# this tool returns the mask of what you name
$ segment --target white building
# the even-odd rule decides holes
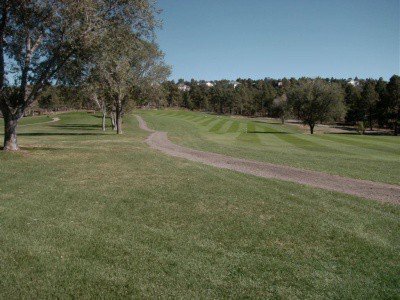
[[[355,86],[359,86],[360,82],[359,84],[359,81],[352,79],[351,78],[348,82],[348,84]]]
[[[215,85],[211,82],[207,82],[204,84],[208,87],[212,87]]]
[[[189,91],[190,91],[190,86],[186,85],[187,84],[180,83],[179,85],[178,83],[178,88],[179,90],[184,92]]]
[[[239,85],[240,85],[240,83],[236,81],[230,81],[230,84],[233,85],[234,89],[235,88]]]

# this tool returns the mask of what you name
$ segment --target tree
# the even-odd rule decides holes
[[[399,130],[400,114],[400,76],[396,75],[393,75],[390,79],[388,85],[387,83],[387,88],[389,100],[389,108],[391,115],[393,125],[394,129],[394,134],[398,136],[400,129]]]
[[[106,128],[107,108],[109,107],[109,103],[107,101],[106,90],[103,85],[102,82],[95,77],[93,78],[92,76],[91,80],[88,80],[88,84],[86,87],[87,93],[88,93],[91,100],[96,104],[97,108],[99,108],[102,113],[102,130],[106,132]],[[114,130],[114,125],[113,128]]]
[[[177,85],[172,81],[173,82],[167,82],[165,85],[166,92],[166,96],[167,102],[169,107],[181,106],[182,104],[182,96],[179,90]]]
[[[274,98],[275,100],[277,94],[275,90],[271,84],[267,83],[263,80],[257,82],[257,90],[258,90],[255,97],[256,97],[257,105],[257,110],[262,116],[266,116],[267,113],[271,108],[273,104]]]
[[[151,34],[157,23],[154,6],[148,0],[108,0],[86,1],[64,0],[3,0],[0,5],[0,109],[3,115],[5,125],[4,150],[18,150],[16,127],[18,122],[26,110],[37,98],[46,86],[57,78],[63,69],[78,62],[89,53],[89,49],[96,46],[105,28],[116,27],[129,27],[138,36]],[[13,88],[6,87],[6,70],[12,70],[8,75],[14,78]],[[6,56],[8,60],[12,65],[6,66],[5,61]]]
[[[362,101],[365,106],[365,109],[367,113],[370,130],[372,131],[373,120],[374,116],[374,112],[377,104],[379,100],[379,95],[376,91],[375,89],[375,85],[373,81],[367,81],[364,86],[361,95]]]
[[[122,134],[122,117],[129,109],[133,107],[137,98],[131,96],[137,96],[141,89],[156,84],[161,84],[169,74],[169,68],[163,63],[163,53],[158,49],[157,45],[146,40],[140,39],[127,28],[120,28],[117,30],[112,30],[107,33],[102,43],[99,60],[97,59],[95,70],[98,75],[98,79],[104,89],[104,93],[111,103],[115,110],[117,134]],[[114,47],[117,43],[118,47]]]
[[[193,103],[189,92],[187,91],[186,90],[183,94],[183,107],[188,108],[186,109],[192,110],[193,108]]]
[[[350,84],[346,84],[345,89],[345,103],[348,109],[346,115],[346,122],[353,124],[353,125],[361,121],[363,122],[364,121],[365,113],[365,107],[362,102],[361,99],[361,93],[358,87],[356,87]]]
[[[340,85],[333,83],[328,83],[321,79],[317,79],[313,80],[302,80],[297,87],[292,87],[290,92],[288,94],[289,101],[297,115],[302,121],[310,127],[310,133],[313,134],[315,125],[319,122],[320,123],[339,120],[344,116],[345,110],[343,99],[343,93]]]
[[[389,112],[389,102],[387,90],[387,82],[381,77],[376,83],[375,89],[379,96],[379,100],[376,106],[376,118],[378,122],[378,125],[381,127],[385,126],[389,124],[390,113]]]
[[[291,107],[288,101],[287,96],[288,95],[284,94],[280,96],[279,96],[273,100],[272,109],[272,111],[274,114],[275,115],[281,119],[282,124],[286,123],[285,122],[286,117],[289,116],[291,109]]]

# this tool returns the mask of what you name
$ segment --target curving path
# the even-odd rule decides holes
[[[166,132],[155,131],[148,128],[146,123],[138,114],[136,117],[139,122],[140,128],[151,133],[146,141],[149,146],[171,156],[182,158],[220,168],[232,170],[265,178],[270,178],[294,182],[314,187],[380,201],[400,204],[400,186],[393,185],[382,183],[355,179],[314,171],[295,168],[293,167],[231,157],[220,154],[196,150],[188,148],[172,143],[168,138]]]

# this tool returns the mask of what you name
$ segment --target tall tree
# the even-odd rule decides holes
[[[69,0],[2,0],[0,11],[0,109],[3,115],[5,123],[4,150],[18,150],[16,129],[19,119],[23,116],[25,111],[37,98],[48,83],[54,81],[58,76],[63,68],[78,61],[88,53],[87,51],[96,45],[105,28],[126,26],[132,29],[138,36],[151,34],[158,21],[154,18],[155,9],[152,3],[146,0],[85,0],[81,1]],[[7,69],[13,69],[8,75],[14,79],[12,86],[6,86],[6,78],[5,74]],[[6,56],[12,66],[5,67]]]
[[[390,79],[387,88],[389,100],[389,108],[391,113],[394,130],[394,134],[398,136],[400,129],[400,123],[399,125],[400,119],[400,76],[396,75],[393,75]]]
[[[288,101],[287,96],[286,94],[282,94],[284,95],[279,96],[273,100],[272,108],[272,112],[273,114],[281,119],[281,123],[283,124],[285,123],[285,119],[289,116],[291,111],[291,107]]]
[[[388,125],[389,125],[390,112],[389,111],[389,99],[387,91],[387,82],[381,77],[376,83],[375,89],[379,96],[379,100],[376,106],[376,118],[378,122],[378,125],[382,127]]]
[[[122,118],[124,113],[130,108],[132,108],[136,100],[133,96],[135,92],[147,85],[159,84],[164,81],[169,74],[169,68],[163,63],[163,54],[158,48],[156,44],[140,39],[128,29],[121,28],[116,31],[110,31],[106,36],[102,44],[101,55],[97,61],[96,66],[99,76],[99,80],[105,88],[107,94],[115,109],[117,134],[122,134]],[[114,47],[117,43],[118,47]]]
[[[257,90],[258,90],[255,97],[256,97],[257,105],[257,110],[262,116],[266,116],[266,115],[272,107],[274,99],[275,99],[277,94],[275,90],[271,84],[267,83],[263,80],[257,82]]]
[[[358,122],[364,121],[365,115],[365,107],[362,102],[361,99],[361,92],[359,88],[354,86],[350,84],[346,84],[345,89],[345,103],[348,109],[346,115],[346,122],[350,123],[354,125]]]
[[[379,100],[379,95],[376,91],[375,88],[375,84],[373,81],[369,80],[365,83],[361,96],[364,106],[365,104],[365,109],[367,112],[368,121],[370,129],[371,131],[373,126],[373,122],[376,106]]]

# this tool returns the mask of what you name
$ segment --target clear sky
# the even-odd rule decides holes
[[[345,78],[357,76],[361,78],[388,78],[394,74],[399,74],[400,65],[399,58],[400,21],[399,16],[399,0],[252,0],[158,0],[158,6],[162,9],[163,29],[158,32],[158,43],[166,55],[166,62],[173,67],[171,79],[206,79],[204,80],[246,78],[261,79],[267,77],[277,78],[288,77],[315,76]]]

